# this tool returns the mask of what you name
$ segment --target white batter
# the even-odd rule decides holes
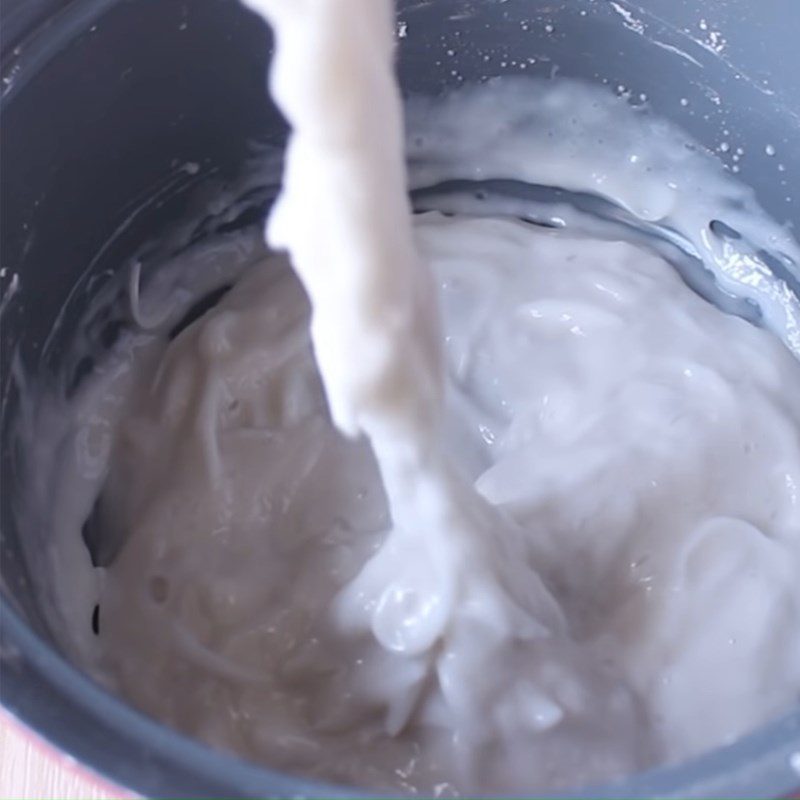
[[[305,292],[283,256],[266,254],[254,234],[241,234],[188,251],[145,291],[134,316],[154,328],[124,337],[70,406],[69,426],[55,433],[40,423],[40,460],[59,452],[53,516],[73,537],[57,551],[72,581],[88,568],[79,530],[101,490],[96,517],[125,540],[117,559],[76,588],[57,584],[79,657],[144,710],[208,741],[293,772],[372,787],[435,794],[529,790],[604,780],[730,741],[800,699],[800,377],[797,299],[759,258],[760,237],[791,259],[798,247],[735,185],[676,135],[585,87],[509,83],[467,91],[435,106],[420,102],[411,113],[414,184],[455,177],[514,177],[603,193],[646,221],[670,223],[731,294],[757,301],[773,334],[723,313],[693,293],[663,259],[579,217],[560,232],[474,211],[481,203],[453,199],[460,216],[410,215],[405,193],[399,103],[391,78],[390,9],[374,0],[348,0],[348,15],[326,2],[268,2],[280,30],[272,88],[294,126],[282,195],[268,227],[272,244],[289,248]],[[167,333],[193,298],[233,275],[239,280],[216,307],[169,342]],[[749,250],[714,240],[706,225],[717,214],[752,239]],[[609,147],[586,147],[597,131],[614,129]],[[99,637],[85,624],[99,599]]]
[[[453,608],[450,624],[477,634],[447,638],[431,653],[417,658],[389,651],[360,629],[361,610],[342,614],[341,593],[384,539],[390,522],[378,472],[368,444],[343,439],[330,422],[308,339],[308,302],[283,258],[261,256],[254,236],[244,249],[245,274],[217,308],[166,345],[163,336],[145,337],[86,388],[77,442],[84,463],[111,465],[101,501],[105,518],[128,534],[128,544],[104,575],[100,600],[99,665],[122,693],[152,714],[215,744],[293,771],[370,786],[436,792],[438,787],[488,791],[599,780],[726,742],[789,706],[800,690],[800,502],[799,365],[775,337],[713,307],[693,294],[664,261],[633,246],[542,231],[513,220],[446,218],[434,213],[417,218],[416,239],[434,269],[444,319],[448,389],[446,451],[485,498],[508,514],[525,534],[519,568],[545,578],[557,599],[569,632],[527,642],[492,618],[492,605]],[[180,268],[232,257],[229,247],[215,246],[188,254]],[[413,551],[394,553],[397,572],[430,568]],[[473,721],[458,712],[480,702],[486,717]]]

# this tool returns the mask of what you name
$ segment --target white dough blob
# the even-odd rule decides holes
[[[438,720],[458,743],[463,772],[472,781],[485,771],[472,754],[508,739],[507,728],[521,732],[514,750],[527,750],[524,734],[541,730],[538,712],[520,716],[514,706],[545,707],[549,728],[551,706],[563,714],[557,703],[526,680],[513,687],[485,678],[497,660],[509,656],[533,665],[568,643],[563,612],[527,560],[524,533],[502,510],[492,505],[463,478],[457,460],[444,448],[441,338],[433,276],[414,246],[406,184],[401,103],[393,72],[393,4],[371,0],[347,0],[346,7],[324,0],[288,3],[283,0],[258,0],[252,3],[275,28],[276,48],[270,71],[271,93],[291,124],[282,187],[266,225],[268,245],[287,249],[311,302],[310,336],[334,423],[346,435],[366,434],[375,455],[390,510],[392,531],[358,576],[332,602],[343,632],[372,635],[383,650],[364,656],[366,671],[384,671],[387,656],[398,654],[406,674],[401,686],[376,685],[374,701],[384,706],[386,732],[401,733],[415,713]],[[566,678],[578,684],[595,680],[593,670],[576,657],[572,667],[562,658]],[[633,709],[622,703],[619,728],[633,735]],[[348,15],[359,22],[345,25]]]
[[[603,781],[728,742],[791,706],[800,696],[800,380],[797,297],[762,259],[763,239],[790,264],[798,247],[736,184],[671,130],[586,87],[567,82],[495,84],[412,105],[409,144],[412,186],[456,178],[512,178],[601,193],[647,225],[662,225],[678,236],[730,296],[759,306],[768,333],[696,296],[662,257],[579,215],[559,217],[566,230],[546,231],[513,218],[526,203],[450,198],[454,217],[432,212],[412,218],[406,197],[398,98],[391,79],[390,17],[384,2],[350,0],[351,14],[332,14],[331,2],[265,2],[282,21],[272,85],[292,124],[283,191],[268,225],[269,242],[293,255],[268,254],[248,232],[186,250],[141,292],[134,318],[158,322],[123,337],[71,400],[40,405],[37,504],[65,534],[54,555],[71,569],[53,585],[78,657],[120,693],[154,716],[214,744],[288,771],[378,789],[433,794],[517,792]],[[118,552],[94,570],[79,540],[89,512],[94,528],[119,538]],[[190,301],[235,275],[235,285],[212,310],[170,338]],[[735,248],[708,228],[717,217],[745,235]],[[600,128],[610,134],[608,147],[590,146]],[[333,36],[339,15],[352,39]],[[98,602],[98,636],[87,625]],[[315,58],[300,59],[313,40]]]

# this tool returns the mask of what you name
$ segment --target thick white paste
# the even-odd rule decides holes
[[[102,577],[96,665],[120,692],[154,715],[215,744],[293,771],[371,786],[422,791],[517,789],[602,779],[662,760],[674,760],[729,740],[789,706],[800,690],[800,441],[800,366],[775,336],[722,313],[692,293],[667,263],[630,244],[575,237],[506,219],[446,217],[433,213],[417,217],[416,238],[435,275],[444,321],[447,385],[445,450],[486,500],[503,509],[524,534],[521,568],[543,576],[557,599],[570,632],[522,645],[500,625],[492,629],[492,606],[453,609],[454,617],[482,619],[497,635],[487,664],[485,638],[450,640],[429,662],[386,650],[368,633],[353,632],[337,598],[387,535],[388,511],[375,461],[366,442],[345,440],[331,424],[309,343],[307,299],[283,258],[241,247],[244,276],[216,308],[167,345],[163,335],[142,335],[120,349],[82,393],[74,448],[84,477],[106,476],[100,507],[108,525],[124,529],[128,543]],[[224,242],[185,255],[180,270],[235,256]],[[451,710],[480,698],[486,718],[464,721]],[[395,554],[397,570],[429,568],[401,551]],[[464,663],[484,666],[481,681],[458,673]]]

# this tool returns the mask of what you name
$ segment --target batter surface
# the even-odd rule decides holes
[[[284,258],[263,254],[256,234],[190,251],[176,269],[240,260],[243,276],[214,309],[173,339],[151,333],[128,345],[83,392],[74,443],[81,468],[106,471],[99,513],[127,533],[126,545],[101,577],[97,665],[119,691],[150,713],[219,746],[312,776],[424,793],[509,790],[603,779],[729,741],[788,706],[797,697],[800,668],[799,365],[776,337],[717,309],[695,295],[663,260],[628,243],[599,241],[501,218],[450,218],[432,212],[416,218],[415,239],[432,268],[444,322],[447,399],[445,449],[475,489],[520,533],[519,569],[543,578],[558,603],[566,630],[520,643],[492,618],[492,605],[454,609],[463,626],[483,624],[495,634],[494,649],[468,634],[422,660],[388,650],[358,624],[364,613],[352,606],[352,581],[385,540],[391,523],[379,473],[368,443],[345,439],[331,423],[308,337],[308,300]],[[488,712],[473,728],[453,712],[479,696]],[[392,554],[398,572],[427,573],[431,566],[399,550]],[[476,662],[485,670],[479,683],[458,673]]]

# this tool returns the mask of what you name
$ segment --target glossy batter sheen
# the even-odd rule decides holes
[[[186,252],[134,301],[138,331],[124,337],[68,406],[67,431],[40,426],[59,455],[53,509],[72,539],[59,548],[61,561],[88,575],[87,556],[76,547],[85,517],[123,534],[121,551],[77,590],[56,583],[77,651],[101,678],[148,712],[210,742],[290,771],[370,787],[438,795],[525,790],[601,781],[730,741],[786,708],[800,697],[800,379],[797,299],[761,260],[761,236],[791,261],[798,247],[739,187],[671,130],[582,85],[492,84],[411,108],[411,182],[417,186],[449,178],[513,177],[604,194],[647,224],[663,224],[684,241],[733,301],[757,303],[767,332],[702,300],[660,256],[579,215],[557,217],[566,230],[543,230],[517,219],[524,204],[460,197],[441,202],[456,217],[430,212],[411,219],[405,192],[399,101],[392,85],[388,6],[369,0],[350,0],[353,40],[330,38],[331,3],[268,2],[280,34],[272,85],[293,126],[283,191],[267,229],[272,245],[289,247],[300,284],[285,255],[268,254],[252,232],[223,237]],[[171,339],[168,334],[193,298],[233,277],[236,283],[215,308]],[[746,235],[736,248],[711,236],[708,221],[719,216]],[[99,636],[79,626],[99,601]],[[599,130],[613,130],[607,148],[588,146]],[[313,64],[299,59],[311,39],[318,44]],[[331,74],[340,90],[333,104],[323,79]]]

